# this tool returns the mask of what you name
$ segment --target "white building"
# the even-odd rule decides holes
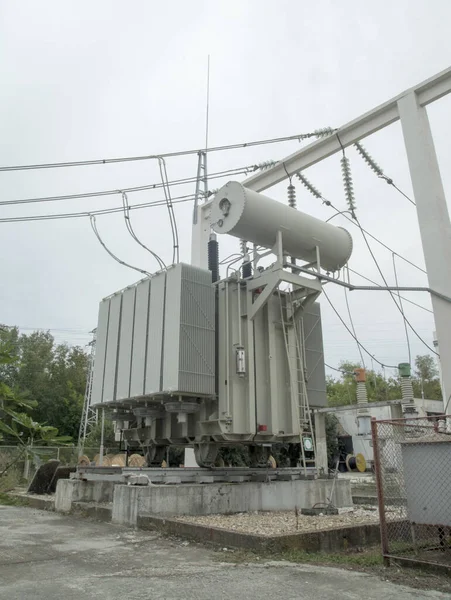
[[[373,452],[371,435],[360,435],[358,432],[358,411],[361,406],[355,404],[351,405],[324,408],[318,410],[319,413],[326,413],[335,415],[339,422],[340,436],[349,436],[352,440],[353,454],[361,453],[364,457],[367,463],[367,467],[371,468],[373,460]],[[403,418],[403,403],[401,399],[383,402],[371,402],[364,406],[368,408],[370,416],[379,420],[387,420]],[[419,398],[415,398],[414,401],[418,417],[442,415],[444,411],[442,400],[432,400]]]

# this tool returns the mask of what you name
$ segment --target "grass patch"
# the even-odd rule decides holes
[[[27,505],[27,499],[16,498],[8,493],[17,488],[18,488],[21,478],[19,471],[15,468],[11,468],[0,477],[0,505],[13,506],[23,506]]]
[[[358,552],[336,553],[311,553],[301,550],[295,550],[280,554],[280,559],[292,562],[303,563],[323,564],[339,566],[373,567],[383,565],[383,560],[381,554],[380,548],[371,548]]]
[[[259,552],[239,550],[218,551],[217,559],[222,562],[243,563],[252,563],[262,561],[285,561],[297,563],[334,566],[349,567],[347,568],[357,567],[362,569],[383,566],[383,561],[379,547],[375,548],[370,548],[357,552],[335,553],[310,553],[303,550],[293,550],[281,553]]]
[[[25,506],[29,505],[27,499],[23,498],[18,498],[9,494],[4,492],[0,492],[0,505],[9,506]]]

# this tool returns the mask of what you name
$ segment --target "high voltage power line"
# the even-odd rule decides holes
[[[401,256],[376,237],[364,229],[361,225],[355,214],[355,208],[352,176],[349,162],[346,156],[344,147],[342,146],[343,157],[341,161],[342,167],[345,190],[349,210],[339,211],[330,201],[326,199],[310,181],[300,171],[295,174],[304,186],[309,190],[311,194],[336,211],[334,216],[341,215],[351,223],[358,227],[361,232],[367,247],[386,286],[389,286],[372,251],[366,236],[367,235],[391,252],[394,261],[395,255],[427,275],[426,271],[408,259]],[[416,204],[395,185],[392,180],[385,175],[379,166],[359,143],[357,149],[367,163],[374,172],[390,184],[413,204]],[[349,333],[355,339],[363,364],[363,359],[362,350],[372,356],[365,347],[361,344],[356,335],[346,295],[345,297],[351,323],[352,330],[348,327],[328,296],[324,290],[322,291],[334,311]],[[390,292],[391,296],[394,301],[397,308],[400,311],[404,321],[409,357],[411,359],[410,344],[407,329],[407,325],[423,344],[430,350],[437,354],[425,341],[418,333],[405,316],[400,298],[401,306],[397,303],[392,292]],[[350,218],[346,213],[347,213],[351,214]],[[340,144],[342,143],[337,135]]]
[[[36,215],[17,217],[9,217],[1,218],[0,222],[16,222],[37,221],[41,221],[59,219],[64,219],[88,217],[99,215],[118,213],[123,213],[124,209],[123,206],[89,211],[83,211],[71,213],[61,213],[45,215]],[[128,209],[133,210],[167,205],[166,199],[160,199],[154,201],[138,204],[129,205]],[[194,194],[187,194],[189,195],[179,196],[172,199],[172,204],[177,204],[187,202],[194,200]]]
[[[301,141],[305,139],[313,138],[317,138],[317,132],[311,132],[288,136],[219,146],[207,148],[193,149],[147,155],[127,157],[86,160],[37,164],[6,166],[0,167],[0,172],[31,170],[72,167],[99,165],[150,160],[154,160],[160,158],[165,158],[197,154],[200,152],[213,152],[237,149],[269,144],[292,141]]]
[[[14,200],[0,201],[0,205],[12,205],[36,203],[80,199],[113,195],[124,193],[140,192],[150,190],[164,188],[163,182],[158,182],[139,186],[118,188],[110,190],[104,190],[74,194],[30,198]],[[228,176],[246,174],[258,169],[260,165],[250,165],[217,172],[210,174],[206,179],[216,179]],[[168,183],[173,186],[194,183],[197,177],[189,177],[171,181]]]
[[[365,346],[361,343],[357,337],[343,319],[331,300],[328,295],[324,288],[323,288],[322,292],[333,310],[345,328],[348,332],[353,338],[360,349],[361,349],[376,362],[383,367],[390,367],[397,368],[392,365],[387,365],[376,359],[374,355],[370,353]]]
[[[171,199],[169,185],[181,185],[196,182],[196,177],[186,178],[167,182],[167,176],[162,182],[141,186],[112,190],[106,190],[76,194],[7,201],[1,201],[0,205],[10,205],[46,202],[94,197],[142,191],[153,189],[163,188],[165,195],[165,199],[127,206],[127,215],[129,210],[167,205],[172,214],[172,204],[191,201],[195,195],[181,196]],[[5,167],[0,167],[0,171],[15,171],[92,165],[158,159],[161,167],[161,162],[166,157],[180,156],[198,153],[201,150],[188,150],[182,151],[152,155],[70,162],[50,163]],[[95,215],[109,214],[126,211],[125,206],[122,207],[72,213],[64,213],[49,215],[38,215],[19,217],[1,218],[0,222],[14,222],[89,217],[95,222]],[[209,148],[206,152],[234,149],[286,141],[306,139],[334,133],[332,129],[327,128],[310,133],[284,137]],[[356,223],[342,211],[338,211],[334,205],[323,197],[313,185],[300,173],[296,173],[298,177],[311,193],[322,200],[326,205],[330,206],[359,228],[364,236],[365,233],[391,252],[393,256],[397,256],[412,266],[426,274],[426,271],[390,248],[376,237],[362,228],[360,223]],[[413,204],[415,203],[395,185],[391,179],[387,177],[365,149],[360,144],[356,144],[357,150],[375,173],[394,187]],[[213,179],[232,175],[247,174],[251,171],[264,167],[260,165],[253,165],[210,174],[208,178]],[[174,252],[178,251],[178,245],[175,221],[175,217],[171,224],[173,230],[174,246]],[[429,310],[413,302],[412,303],[425,310]],[[360,352],[361,347],[356,338]],[[115,257],[119,262],[124,263]],[[152,254],[154,253],[146,247]]]

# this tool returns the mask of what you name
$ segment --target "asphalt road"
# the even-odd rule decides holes
[[[113,525],[21,507],[0,506],[0,600],[146,600],[150,599],[175,600],[211,600],[221,599],[260,600],[265,599],[302,600],[373,599],[398,600],[451,598],[449,594],[433,591],[415,590],[383,581],[375,576],[333,568],[277,562],[264,562],[260,564],[232,564],[217,561],[219,553],[199,546],[163,538],[156,534],[126,529]]]

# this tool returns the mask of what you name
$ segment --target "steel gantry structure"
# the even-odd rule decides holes
[[[451,92],[451,67],[424,81],[339,128],[332,134],[317,140],[285,158],[275,165],[250,177],[243,182],[246,187],[259,192],[267,189],[287,179],[289,175],[300,172],[329,157],[347,147],[400,120],[406,150],[414,195],[434,315],[443,381],[443,393],[445,406],[451,392],[451,225],[443,186],[426,107]],[[210,214],[211,200],[197,207],[198,214],[193,226],[192,247],[192,263],[207,268],[206,250],[210,232]]]

